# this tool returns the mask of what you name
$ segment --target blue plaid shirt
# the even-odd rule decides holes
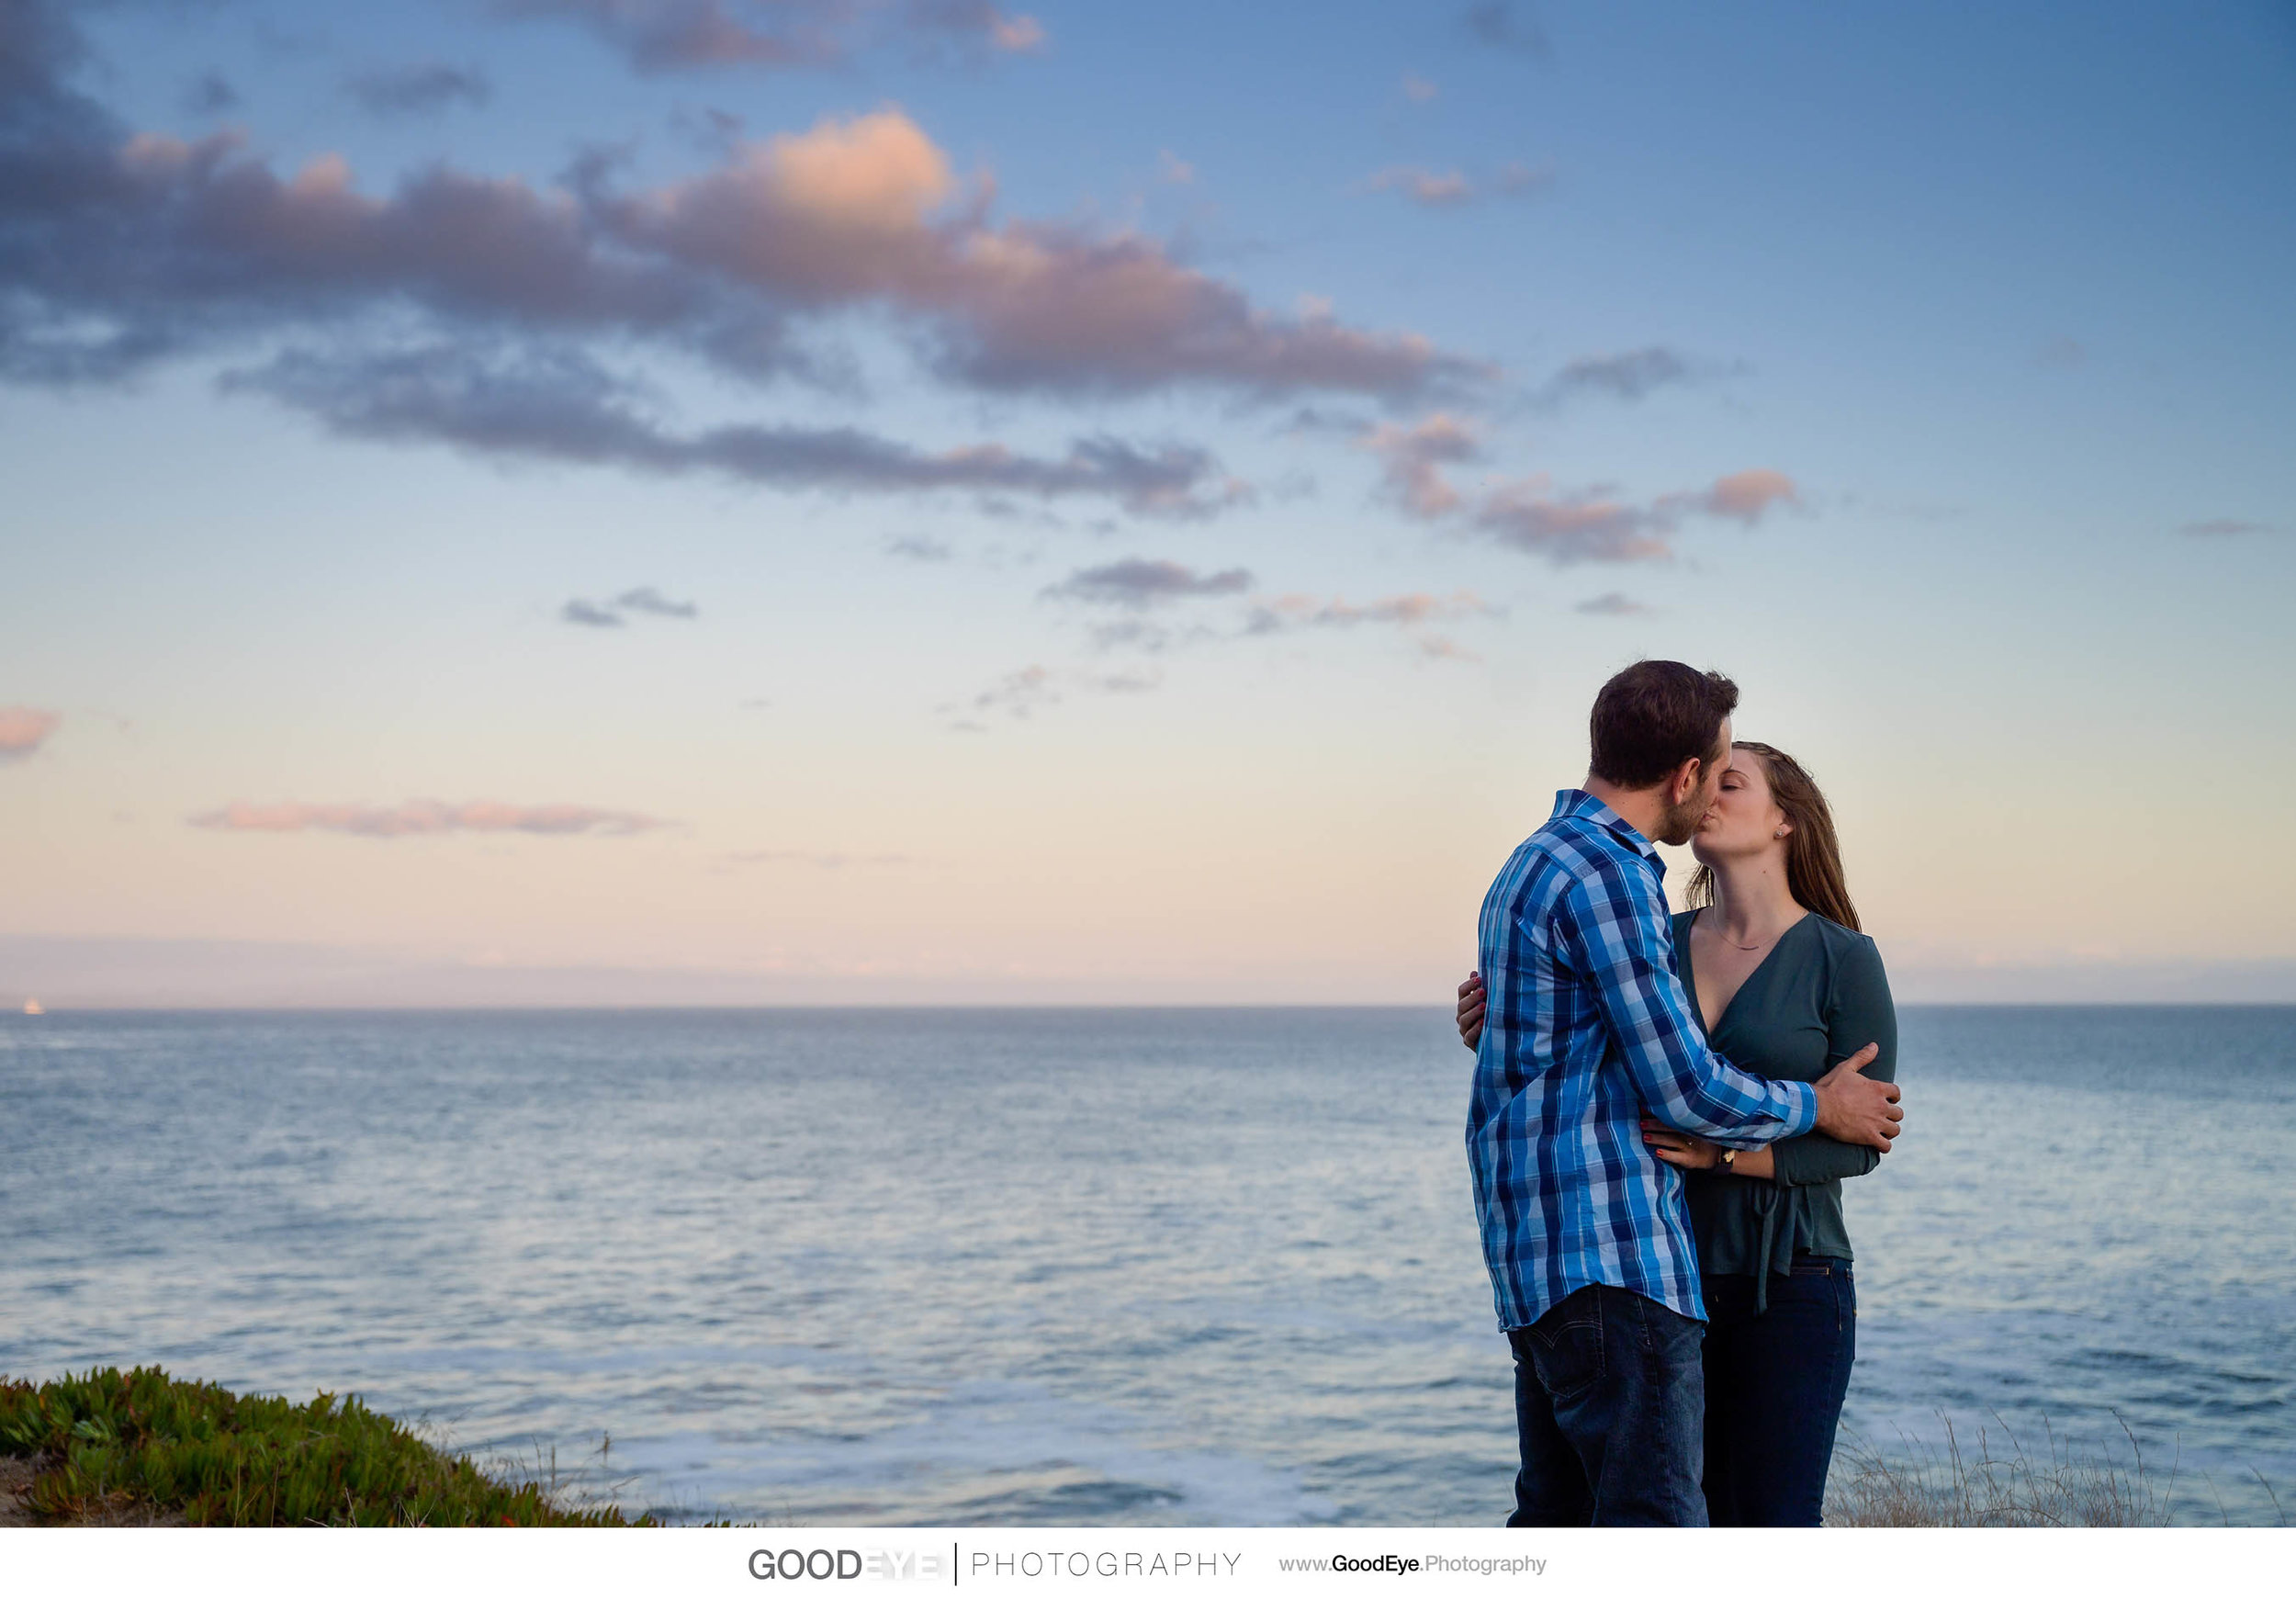
[[[1681,1173],[1650,1154],[1638,1128],[1642,1115],[1734,1147],[1750,1148],[1811,1131],[1818,1109],[1814,1086],[1752,1077],[1711,1052],[1679,979],[1660,862],[1651,843],[1590,794],[1563,790],[1548,822],[1517,848],[1489,890],[1480,913],[1480,954],[1488,997],[1466,1135],[1483,1244],[1502,1328],[1526,1327],[1574,1289],[1599,1282],[1636,1291],[1691,1318],[1705,1318]]]

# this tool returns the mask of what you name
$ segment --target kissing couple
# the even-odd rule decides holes
[[[1872,1170],[1899,1131],[1895,1017],[1880,958],[1849,899],[1829,808],[1805,770],[1774,748],[1732,739],[1735,684],[1674,661],[1643,660],[1610,679],[1594,701],[1589,776],[1507,860],[1481,905],[1477,972],[1458,990],[1458,1030],[1477,1054],[1466,1139],[1486,1263],[1513,1355],[1521,1461],[1510,1526],[1816,1526],[1854,1350],[1855,1301],[1840,1182]],[[1698,864],[1682,915],[1669,916],[1657,844],[1692,844]]]

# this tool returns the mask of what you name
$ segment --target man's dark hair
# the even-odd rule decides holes
[[[1672,660],[1642,660],[1615,674],[1599,692],[1590,719],[1592,774],[1626,790],[1645,789],[1660,783],[1690,759],[1715,760],[1722,748],[1722,724],[1735,710],[1739,695],[1735,682],[1716,671],[1702,672]]]

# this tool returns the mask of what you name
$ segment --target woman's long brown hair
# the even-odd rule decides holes
[[[1807,771],[1789,756],[1769,745],[1753,741],[1736,741],[1732,748],[1753,752],[1762,762],[1773,799],[1792,826],[1787,839],[1787,885],[1792,897],[1805,908],[1854,931],[1863,929],[1847,890],[1836,830],[1826,799]],[[1694,909],[1713,905],[1716,896],[1713,869],[1701,864],[1692,877],[1684,895],[1687,907]]]

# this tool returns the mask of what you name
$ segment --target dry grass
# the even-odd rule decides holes
[[[1992,1426],[1979,1428],[1974,1448],[1966,1450],[1951,1419],[1939,1413],[1946,1435],[1943,1447],[1901,1436],[1904,1454],[1890,1458],[1851,1435],[1837,1451],[1826,1506],[1827,1525],[1850,1526],[2058,1527],[2161,1526],[2170,1524],[2179,1461],[2172,1461],[2164,1479],[2123,1422],[2127,1451],[2077,1449],[2044,1427],[2038,1457],[1997,1413]],[[2278,1508],[2277,1496],[2259,1473],[2258,1480]]]

